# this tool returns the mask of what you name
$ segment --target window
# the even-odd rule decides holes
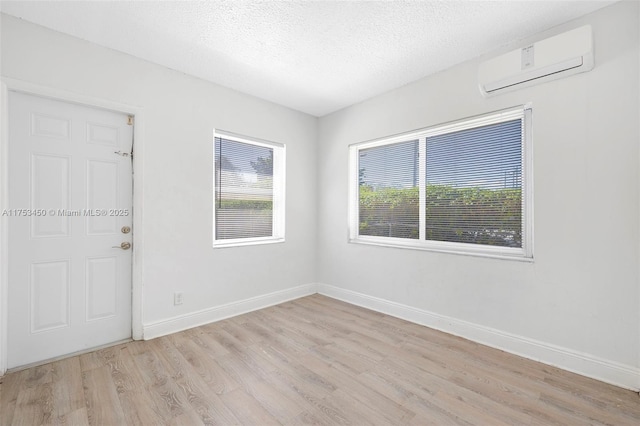
[[[214,131],[214,197],[213,220],[213,247],[267,243],[284,241],[284,179],[285,147],[279,144],[251,139],[225,132]]]
[[[350,241],[354,242],[501,257],[532,258],[531,224],[531,172],[528,137],[530,109],[521,107],[413,132],[408,134],[350,146]]]
[[[419,179],[418,156],[419,140],[409,140],[360,150],[358,155],[359,165],[358,171],[359,181],[359,229],[360,235],[417,239],[419,235],[419,198],[418,183]]]

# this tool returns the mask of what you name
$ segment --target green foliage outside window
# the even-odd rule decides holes
[[[458,188],[446,185],[426,185],[426,224],[425,228],[427,240],[456,242],[509,247],[522,247],[522,197],[520,188],[489,189],[477,188]],[[419,195],[417,187],[407,188],[385,188],[375,189],[362,184],[359,188],[360,235],[417,239],[419,235]]]

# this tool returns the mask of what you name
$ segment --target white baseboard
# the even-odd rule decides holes
[[[147,340],[206,324],[239,315],[285,302],[291,300],[317,293],[317,285],[312,283],[255,297],[210,308],[143,325],[143,339]]]
[[[624,365],[588,354],[582,353],[561,347],[446,316],[426,311],[398,303],[325,284],[318,284],[318,293],[356,305],[383,313],[435,329],[536,361],[553,366],[608,383],[635,391],[640,391],[640,369],[632,366]]]

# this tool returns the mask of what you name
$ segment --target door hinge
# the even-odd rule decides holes
[[[127,124],[129,125],[133,125],[134,123],[134,116],[129,115],[127,120]]]

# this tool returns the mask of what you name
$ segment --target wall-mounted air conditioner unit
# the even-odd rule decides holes
[[[519,88],[591,70],[594,65],[591,26],[587,25],[537,42],[486,61],[480,64],[478,75],[480,90],[485,96]]]

